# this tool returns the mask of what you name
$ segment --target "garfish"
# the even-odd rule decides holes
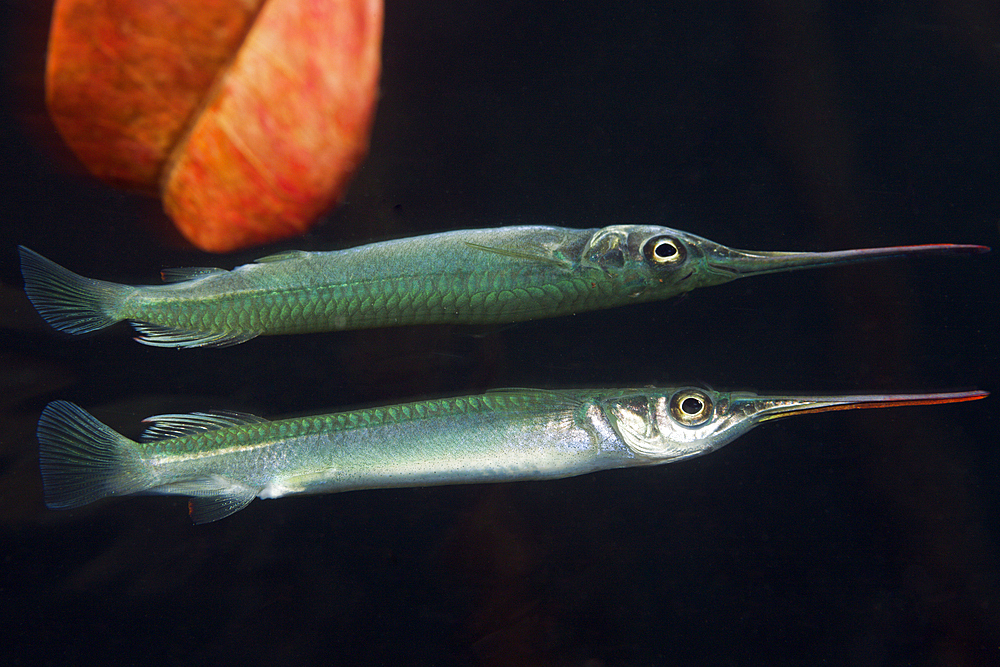
[[[817,396],[762,396],[746,392],[719,392],[693,387],[669,388],[562,390],[508,389],[474,395],[271,421],[249,414],[226,412],[158,415],[144,421],[152,423],[138,442],[123,436],[72,403],[55,400],[44,409],[37,428],[45,500],[50,509],[76,508],[108,496],[146,493],[189,495],[189,513],[196,524],[218,520],[242,509],[253,499],[380,488],[563,478],[607,469],[655,465],[683,460],[719,449],[760,423],[785,416],[845,409],[922,405],[977,400],[989,395],[984,391],[920,394]]]
[[[596,229],[574,229],[544,226],[518,226],[456,231],[405,238],[330,252],[291,251],[265,257],[231,270],[208,268],[163,270],[164,285],[130,286],[81,277],[21,246],[20,253],[26,293],[42,317],[56,329],[73,334],[97,331],[123,320],[131,321],[140,343],[164,347],[229,346],[260,336],[431,323],[492,324],[551,317],[668,298],[699,287],[717,285],[747,276],[910,255],[950,255],[988,252],[985,246],[941,244],[824,252],[761,252],[736,250],[682,231],[659,226],[617,225]]]

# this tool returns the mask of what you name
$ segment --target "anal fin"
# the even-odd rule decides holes
[[[193,522],[197,524],[212,522],[228,516],[246,507],[259,493],[260,489],[218,474],[212,474],[178,481],[153,489],[154,493],[192,496],[189,500],[189,513]]]
[[[190,348],[195,347],[226,347],[240,344],[259,336],[260,332],[218,331],[194,331],[141,322],[132,322],[132,326],[140,335],[135,337],[136,341],[149,346],[160,347]]]
[[[242,494],[230,493],[211,496],[198,496],[190,498],[188,504],[189,514],[193,523],[198,524],[212,522],[226,517],[246,507],[257,495],[252,489]]]

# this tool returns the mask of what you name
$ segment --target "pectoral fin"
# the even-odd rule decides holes
[[[304,258],[314,254],[307,251],[297,250],[289,250],[258,258],[253,262],[257,264],[264,264],[280,262],[284,261]]]
[[[583,403],[575,393],[566,391],[528,388],[505,388],[488,390],[485,395],[489,397],[508,401],[513,405],[523,404],[525,398],[535,398],[536,400],[532,405],[532,410],[538,410],[537,406],[542,406],[545,411],[573,411],[580,407]]]
[[[570,262],[553,257],[549,251],[541,247],[537,249],[537,253],[523,248],[512,248],[492,247],[466,241],[466,245],[474,249],[499,255],[527,261],[544,263],[558,268],[567,269],[571,268]]]

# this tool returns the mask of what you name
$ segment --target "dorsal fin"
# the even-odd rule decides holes
[[[254,262],[260,264],[272,263],[277,262],[301,258],[310,255],[311,253],[307,251],[297,250],[288,250],[285,251],[255,259]]]
[[[227,411],[212,411],[183,414],[167,414],[148,417],[143,422],[152,424],[144,432],[140,438],[144,441],[150,441],[184,436],[205,431],[222,429],[242,425],[267,423],[268,420],[253,414]]]
[[[538,248],[537,254],[522,248],[505,248],[488,246],[466,241],[465,244],[474,249],[499,255],[529,261],[540,262],[560,268],[567,269],[571,268],[570,262],[553,257],[545,248]]]
[[[202,278],[228,272],[224,269],[209,267],[183,267],[179,268],[168,268],[161,270],[161,278],[164,283],[175,283]]]

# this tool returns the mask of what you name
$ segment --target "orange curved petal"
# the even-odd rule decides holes
[[[342,196],[349,180],[366,153],[377,93],[382,23],[382,0],[300,0],[280,3],[272,0],[263,9],[236,57],[219,81],[187,137],[179,144],[163,177],[163,195],[166,209],[185,236],[206,250],[225,251],[299,234]]]
[[[382,0],[254,0],[56,0],[50,37],[45,89],[50,115],[69,146],[95,175],[116,184],[153,191],[159,188],[167,211],[183,234],[200,248],[212,251],[231,250],[300,234],[343,195],[351,176],[365,155],[376,102],[382,27]]]

